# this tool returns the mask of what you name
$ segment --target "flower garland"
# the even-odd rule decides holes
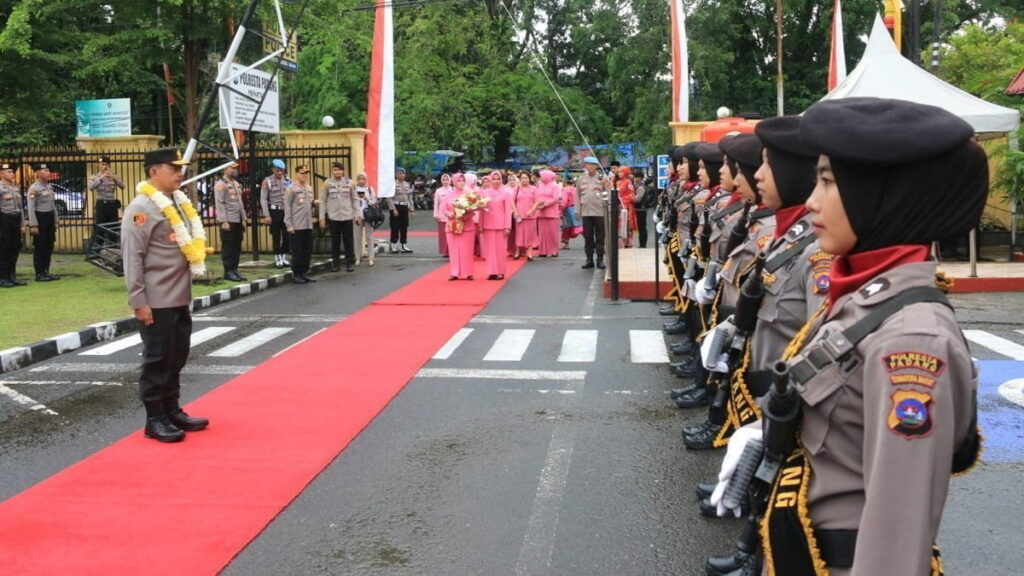
[[[155,204],[169,223],[174,233],[173,237],[189,263],[192,276],[200,276],[206,273],[205,261],[207,253],[206,242],[206,236],[203,224],[199,216],[188,197],[180,190],[173,191],[174,199],[180,207],[189,221],[189,226],[185,225],[174,205],[167,196],[146,180],[138,184],[136,188],[137,192],[146,196]],[[189,232],[189,228],[196,232],[194,236]]]

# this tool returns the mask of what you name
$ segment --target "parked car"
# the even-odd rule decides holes
[[[60,217],[83,217],[85,214],[85,198],[84,194],[69,187],[63,183],[51,182],[51,187],[54,192],[54,198],[56,209]]]

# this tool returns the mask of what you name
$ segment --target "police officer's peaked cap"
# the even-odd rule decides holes
[[[937,107],[900,100],[873,98],[848,98],[818,102],[805,111],[800,127],[802,140],[812,148],[832,158],[863,165],[893,166],[913,163],[947,153],[963,145],[975,132],[968,123],[949,112]]]
[[[779,117],[774,117],[759,121],[755,127],[755,133],[760,139],[764,147],[779,150],[800,157],[816,159],[819,154],[800,139],[801,116],[792,115]]]
[[[99,163],[105,164],[109,164],[111,159],[107,156],[100,156],[98,160]]]
[[[1,164],[0,165],[0,170],[13,170],[15,169],[15,165],[10,163],[5,162]]]
[[[304,165],[299,165],[301,166],[296,167],[296,172],[299,173],[310,173],[310,169],[308,166]]]
[[[698,158],[706,162],[710,162],[719,164],[723,164],[723,154],[718,144],[712,143],[701,143],[697,145],[695,152]]]
[[[748,133],[742,133],[721,141],[720,147],[727,156],[743,165],[755,167],[761,165],[761,151],[762,147],[760,139],[756,135]]]
[[[146,152],[144,158],[144,166],[153,166],[163,164],[170,164],[179,166],[188,165],[191,163],[184,160],[180,149],[176,147],[163,147]]]
[[[334,168],[345,169],[345,165],[341,162],[336,161],[331,163],[332,168]]]
[[[44,163],[37,163],[33,164],[33,170],[38,171],[46,169],[49,169],[48,164]]]

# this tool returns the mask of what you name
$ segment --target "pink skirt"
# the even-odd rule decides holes
[[[537,246],[538,238],[537,219],[524,219],[516,224],[516,246],[523,248],[533,248]]]
[[[559,218],[538,218],[539,254],[543,256],[557,256],[560,248],[561,230]]]
[[[488,276],[493,275],[505,275],[507,268],[507,240],[503,230],[483,230],[482,235],[482,249]]]
[[[475,239],[477,235],[475,228],[466,229],[460,234],[455,234],[451,232],[446,232],[449,249],[450,275],[460,278],[464,278],[473,275],[474,257],[473,253],[474,249]]]
[[[440,255],[448,255],[449,251],[448,246],[446,230],[446,222],[437,222],[438,236],[438,249]]]

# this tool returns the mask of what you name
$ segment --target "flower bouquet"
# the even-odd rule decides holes
[[[447,229],[455,234],[462,234],[464,226],[464,217],[470,216],[474,213],[487,208],[490,198],[482,196],[474,192],[467,192],[452,200],[452,210],[448,215]]]

